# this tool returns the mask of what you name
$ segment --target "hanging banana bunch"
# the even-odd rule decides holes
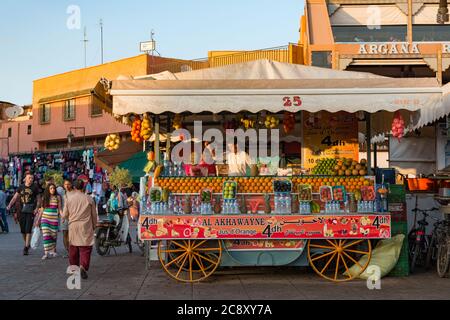
[[[118,150],[120,146],[120,135],[116,134],[111,134],[107,136],[104,143],[104,147],[109,150],[111,151]]]
[[[141,124],[140,135],[140,136],[143,140],[144,141],[148,141],[150,138],[153,132],[153,125],[151,120],[148,114],[144,114],[143,120]]]
[[[256,121],[254,120],[248,119],[250,118],[243,117],[243,119],[242,117],[240,121],[241,123],[242,124],[243,124],[245,129],[247,130],[251,128],[254,128],[256,123]]]

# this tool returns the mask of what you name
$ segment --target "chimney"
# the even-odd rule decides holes
[[[439,8],[437,16],[437,23],[442,24],[449,21],[449,15],[448,4],[448,0],[440,0]]]

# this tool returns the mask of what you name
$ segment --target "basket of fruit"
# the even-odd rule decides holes
[[[162,200],[162,188],[158,187],[152,187],[150,190],[150,200],[152,203],[157,202],[161,202]]]
[[[232,199],[236,199],[237,189],[237,183],[234,181],[225,181],[223,185],[223,198],[228,200]]]
[[[299,201],[312,201],[312,189],[311,185],[304,184],[300,184],[299,186],[298,184]]]
[[[292,191],[292,183],[290,180],[284,179],[276,179],[274,180],[273,181],[273,187],[274,193],[291,193]]]
[[[200,198],[202,203],[212,203],[212,193],[211,189],[202,189],[200,193]]]
[[[344,202],[346,199],[346,191],[344,186],[335,186],[332,188],[333,192],[333,199],[336,201]]]
[[[321,186],[319,190],[320,194],[320,200],[323,202],[329,202],[333,200],[333,196],[332,189],[330,186]]]

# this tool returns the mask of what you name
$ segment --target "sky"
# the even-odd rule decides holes
[[[101,48],[99,20],[103,18],[104,30],[104,60],[108,62],[140,54],[139,43],[150,39],[150,31],[154,29],[158,52],[163,56],[186,59],[206,58],[209,50],[251,50],[282,46],[299,40],[299,25],[304,6],[303,0],[155,0],[131,0],[127,1],[111,0],[38,0],[0,0],[0,89],[0,101],[7,101],[20,105],[30,104],[32,100],[32,84],[33,80],[84,67],[83,29],[87,27],[87,66],[101,64]]]

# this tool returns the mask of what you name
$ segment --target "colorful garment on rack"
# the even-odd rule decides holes
[[[43,240],[44,248],[45,252],[53,251],[56,247],[57,236],[59,220],[58,203],[58,198],[54,195],[50,200],[50,204],[44,209],[41,220],[41,227],[43,235]]]

